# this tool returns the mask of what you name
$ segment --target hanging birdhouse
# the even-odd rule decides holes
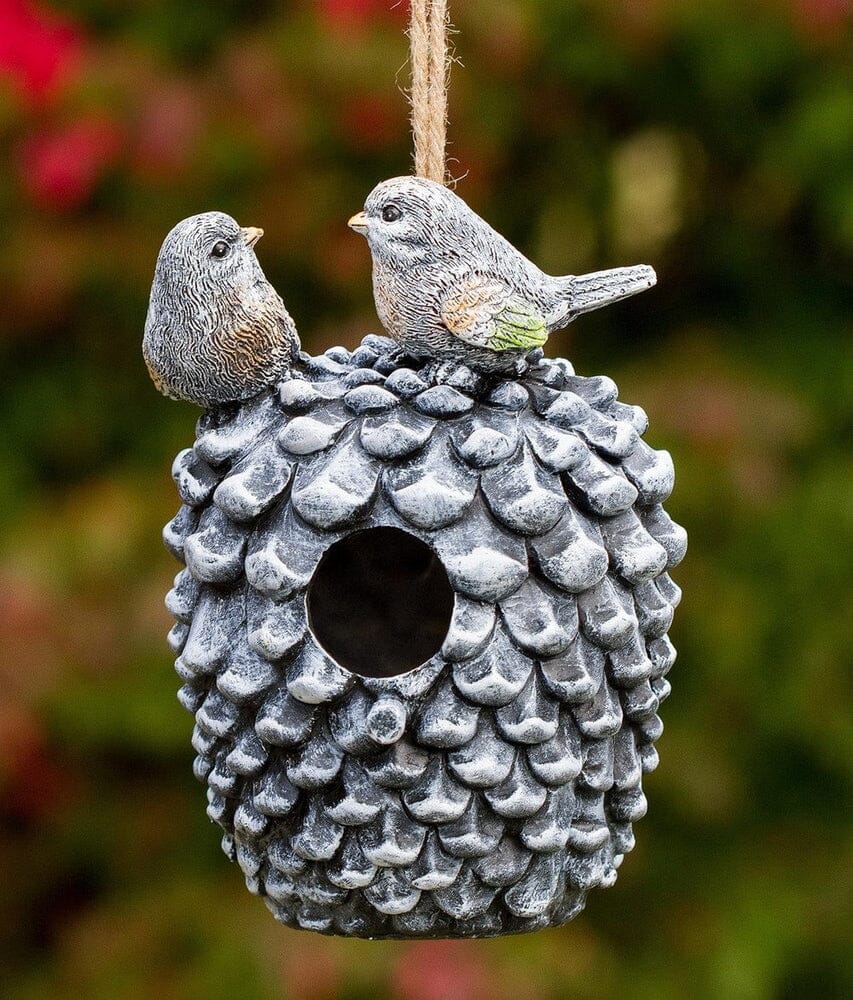
[[[195,775],[208,785],[208,814],[224,830],[223,847],[281,923],[326,933],[365,937],[479,937],[559,925],[579,913],[591,888],[612,884],[646,806],[641,777],[657,765],[658,714],[675,654],[667,634],[681,592],[668,574],[684,555],[687,537],[661,507],[674,485],[671,459],[642,443],[647,420],[641,409],[620,403],[611,379],[577,377],[568,361],[543,358],[547,337],[583,313],[650,288],[657,279],[646,264],[566,277],[543,273],[445,186],[446,0],[413,0],[411,7],[412,95],[416,175],[377,184],[349,225],[369,243],[377,314],[390,337],[367,337],[354,353],[338,346],[317,359],[300,352],[296,326],[254,256],[260,230],[213,211],[184,220],[168,234],[158,257],[142,349],[160,390],[207,406],[194,446],[179,455],[172,469],[184,504],[165,532],[166,545],[185,565],[168,597],[182,704],[194,714]]]
[[[661,507],[674,485],[671,459],[641,441],[647,420],[641,409],[621,403],[611,379],[578,377],[567,362],[535,356],[522,378],[487,377],[459,364],[447,381],[435,381],[435,366],[409,367],[390,339],[369,336],[354,353],[336,347],[255,399],[213,409],[200,418],[196,443],[178,456],[173,471],[184,506],[164,532],[168,548],[185,563],[166,602],[177,622],[170,635],[183,685],[179,699],[194,715],[195,774],[208,786],[209,814],[224,830],[223,847],[279,921],[289,925],[351,936],[486,936],[558,925],[581,911],[590,888],[610,885],[634,841],[632,825],[646,810],[641,778],[657,765],[658,712],[675,652],[666,634],[681,593],[668,574],[684,555],[687,537]]]

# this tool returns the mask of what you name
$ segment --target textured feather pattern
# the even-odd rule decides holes
[[[612,381],[575,376],[566,361],[537,360],[524,380],[494,382],[457,367],[453,385],[430,385],[426,372],[400,367],[388,338],[368,337],[354,354],[337,347],[308,363],[306,373],[235,409],[209,412],[199,421],[197,445],[180,456],[174,471],[184,505],[164,533],[169,549],[186,562],[166,602],[177,623],[170,636],[181,681],[180,701],[194,716],[195,773],[208,789],[208,815],[223,828],[223,847],[279,921],[298,928],[363,937],[490,936],[560,924],[580,912],[590,888],[610,885],[634,841],[632,825],[646,810],[641,777],[657,765],[658,711],[676,654],[666,634],[681,593],[668,574],[683,556],[687,537],[660,507],[674,484],[671,460],[642,442],[643,412],[618,402]],[[439,553],[457,595],[452,625],[439,655],[407,674],[384,679],[354,677],[319,647],[306,620],[304,593],[327,546],[357,529],[387,525],[405,528]],[[382,390],[394,403],[366,412],[353,387]]]

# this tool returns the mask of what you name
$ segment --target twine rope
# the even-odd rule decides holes
[[[411,0],[410,38],[412,84],[410,97],[412,110],[411,117],[414,145],[415,174],[440,183],[445,183],[446,170],[447,114],[447,82],[450,57],[447,40],[448,28],[448,0]]]

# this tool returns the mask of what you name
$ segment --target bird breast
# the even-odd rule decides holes
[[[401,303],[405,297],[405,289],[400,287],[402,283],[399,277],[384,266],[378,260],[374,262],[373,279],[374,296],[377,314],[384,328],[396,340],[400,340],[404,332],[405,323]]]

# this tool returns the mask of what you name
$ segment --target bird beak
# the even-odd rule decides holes
[[[242,227],[241,232],[247,246],[252,248],[264,234],[264,230],[262,228],[254,227]]]
[[[366,235],[368,230],[368,216],[362,211],[351,217],[348,222],[348,226],[355,231],[363,235]]]
[[[572,284],[573,291],[572,314],[576,315],[590,311],[646,290],[654,286],[657,280],[654,269],[646,264],[591,273],[575,277]]]

